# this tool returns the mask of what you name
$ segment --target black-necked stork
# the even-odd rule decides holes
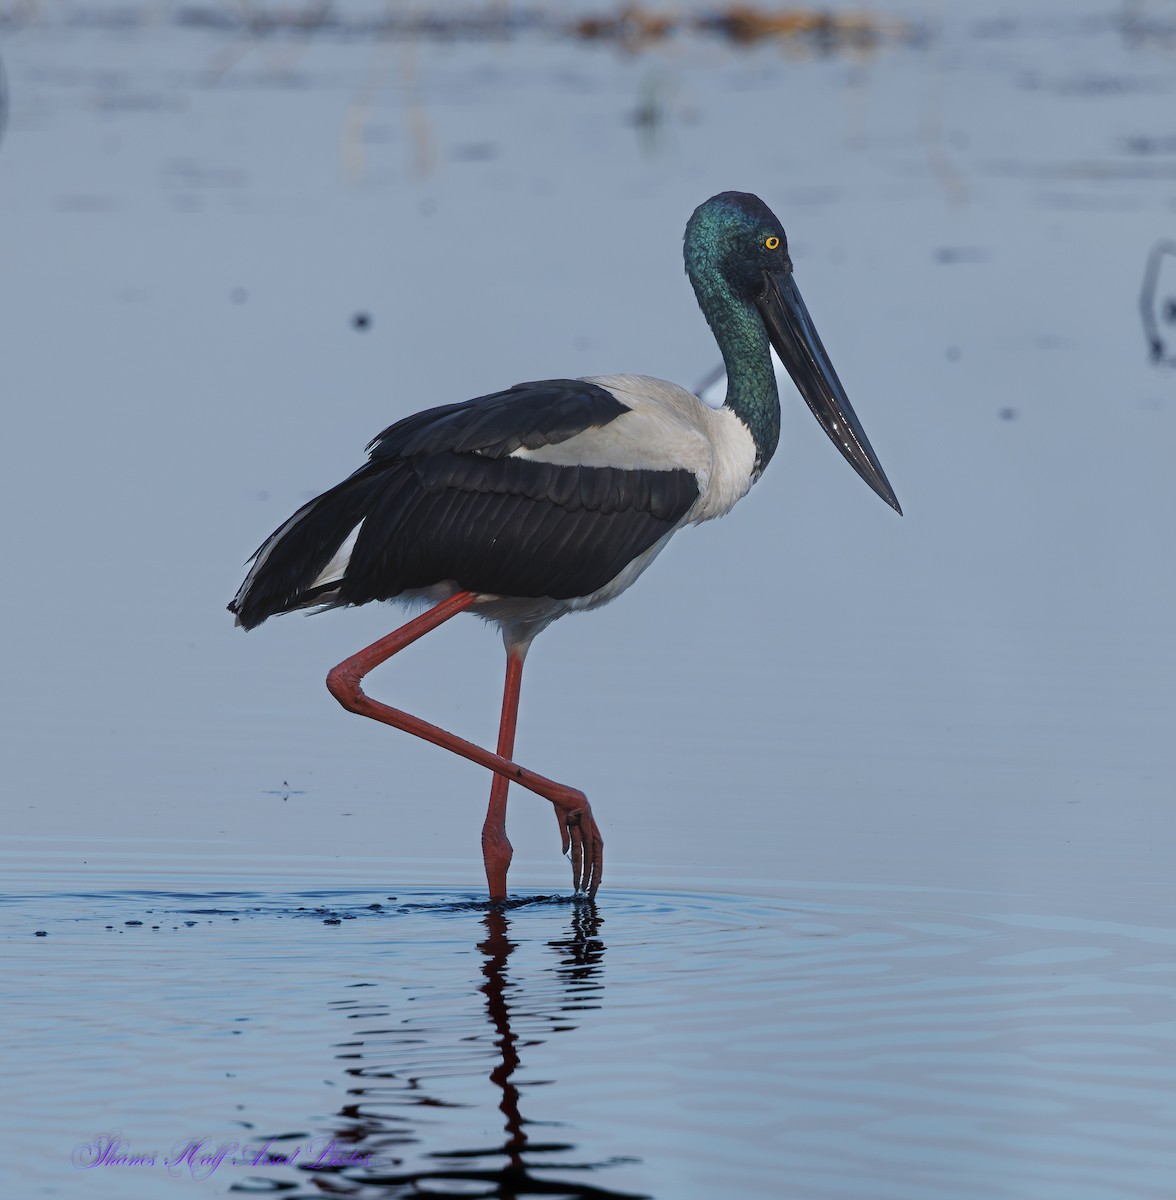
[[[426,612],[332,669],[327,686],[344,707],[430,741],[489,768],[495,775],[481,841],[491,900],[504,899],[511,852],[505,829],[507,791],[512,780],[553,803],[559,820],[564,853],[571,853],[574,888],[594,896],[602,874],[602,839],[585,794],[521,767],[512,760],[522,667],[533,637],[564,613],[598,607],[626,590],[679,529],[726,514],[760,476],[778,446],[780,407],[770,350],[773,346],[814,415],[856,471],[895,511],[902,511],[825,351],[797,288],[783,226],[755,195],[726,191],[699,205],[688,222],[683,246],[686,270],[723,357],[729,383],[722,407],[712,408],[678,385],[645,376],[623,375],[541,381],[415,414],[390,426],[369,444],[369,461],[346,480],[300,508],[263,543],[229,609],[246,630],[279,613],[397,599],[430,601]],[[404,647],[465,609],[500,625],[507,653],[506,680],[496,754],[367,696],[359,686],[363,676]]]

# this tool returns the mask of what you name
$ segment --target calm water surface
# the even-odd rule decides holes
[[[632,51],[523,28],[507,38],[375,37],[359,28],[249,30],[165,7],[3,6],[0,45],[7,99],[0,153],[0,493],[5,519],[1,995],[7,1195],[123,1197],[285,1191],[291,1194],[1095,1200],[1169,1200],[1176,1192],[1176,738],[1173,368],[1151,360],[1139,300],[1149,254],[1176,233],[1176,21],[1168,4],[875,5],[883,34],[870,51],[688,34]],[[250,552],[291,510],[359,465],[366,441],[400,415],[534,378],[631,370],[695,384],[717,360],[681,270],[680,232],[697,202],[727,187],[758,191],[784,219],[805,300],[907,514],[900,520],[867,492],[790,395],[781,450],[752,494],[727,520],[683,534],[621,602],[551,629],[529,657],[518,744],[522,761],[589,791],[609,848],[598,909],[571,902],[551,815],[524,793],[511,798],[517,904],[495,914],[479,903],[483,773],[341,712],[321,685],[327,669],[400,619],[378,608],[273,622],[244,637],[224,612]],[[491,632],[457,621],[372,678],[371,691],[485,742],[493,740],[502,654]],[[1170,272],[1154,280],[1151,326],[1172,337]],[[156,1165],[89,1165],[111,1135]],[[315,1175],[308,1156],[353,1155]],[[163,1160],[199,1142],[173,1178]]]
[[[13,963],[25,983],[11,1002],[25,1040],[7,1068],[11,1094],[21,1098],[9,1121],[37,1194],[163,1195],[176,1179],[212,1192],[290,1189],[300,1195],[751,1195],[858,1197],[1168,1195],[1173,1165],[1176,932],[1170,925],[1072,919],[1009,909],[1006,897],[940,890],[901,892],[789,883],[790,900],[683,892],[614,890],[599,908],[556,896],[531,896],[496,912],[468,894],[445,889],[173,892],[124,890],[9,898],[8,921],[37,923],[47,936],[13,938]],[[111,1163],[119,1154],[152,1156],[139,1165]]]

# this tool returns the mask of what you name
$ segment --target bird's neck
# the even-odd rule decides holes
[[[719,281],[708,288],[696,286],[699,301],[721,351],[728,380],[728,386],[724,405],[748,427],[756,446],[755,472],[757,476],[765,469],[776,449],[779,440],[781,415],[778,391],[767,333],[762,319],[753,304],[734,295]]]

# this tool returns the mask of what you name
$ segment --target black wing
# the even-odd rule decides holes
[[[372,459],[403,458],[447,452],[474,453],[501,458],[522,447],[529,449],[560,443],[590,428],[602,428],[630,409],[605,388],[576,379],[556,379],[515,385],[504,391],[418,413],[399,421],[383,431],[367,447]]]
[[[518,385],[506,391],[410,416],[385,430],[369,445],[370,462],[342,483],[304,506],[259,548],[254,567],[230,608],[247,629],[276,613],[313,605],[363,604],[449,580],[471,591],[516,597],[565,599],[596,592],[675,527],[698,497],[697,481],[690,470],[645,470],[559,465],[509,456],[518,448],[538,449],[606,425],[630,409],[604,388],[577,380],[552,380]],[[315,582],[362,521],[342,577]]]

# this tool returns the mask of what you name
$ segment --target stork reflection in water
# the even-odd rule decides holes
[[[339,1003],[338,1010],[349,1021],[359,1012],[382,1027],[357,1042],[353,1028],[342,1044],[347,1093],[333,1141],[352,1150],[363,1166],[323,1172],[339,1180],[331,1194],[365,1197],[453,1194],[505,1197],[558,1195],[573,1200],[649,1200],[644,1195],[607,1187],[609,1169],[634,1159],[594,1158],[576,1145],[577,1131],[565,1125],[558,1139],[533,1135],[543,1122],[545,1087],[520,1083],[528,1055],[554,1036],[575,1038],[580,1014],[603,1006],[605,947],[601,934],[602,918],[596,906],[543,897],[495,905],[480,915],[482,931],[476,946],[481,958],[482,1035],[469,1036],[470,1021],[411,1007],[408,1015],[381,1002],[379,990]],[[463,1128],[481,1130],[486,1122],[480,1115],[465,1120],[467,1104],[453,1100],[453,1084],[488,1063],[488,1076],[502,1121],[502,1139],[448,1145],[440,1140],[447,1111]],[[562,935],[543,944],[511,932],[520,907],[531,909],[526,927],[532,930],[553,902],[569,909]],[[537,963],[527,952],[545,949],[557,956],[555,965],[542,961],[528,974],[510,960],[521,949],[523,962]],[[407,1157],[414,1149],[423,1161],[418,1167]],[[367,985],[377,989],[390,984],[384,978]]]

